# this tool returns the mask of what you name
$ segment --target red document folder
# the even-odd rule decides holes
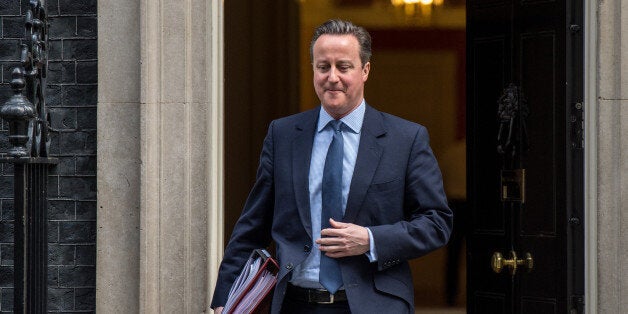
[[[276,275],[279,268],[277,263],[265,249],[256,249],[252,253],[230,290],[227,302],[223,311],[224,314],[239,314],[260,313],[266,308],[270,301],[272,296],[271,292],[275,285],[277,280]]]

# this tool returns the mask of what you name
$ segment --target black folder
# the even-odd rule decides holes
[[[238,314],[261,313],[268,307],[272,298],[272,291],[276,283],[277,279],[276,275],[279,268],[277,263],[265,249],[255,249],[252,253],[230,290],[227,302],[223,310],[223,314]]]

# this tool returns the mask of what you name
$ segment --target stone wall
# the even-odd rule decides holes
[[[621,262],[628,259],[628,84],[628,5],[620,0],[598,1],[597,55],[597,88],[596,92],[597,130],[597,144],[597,158],[597,290],[597,305],[598,313],[623,313],[628,307],[628,264]]]
[[[60,164],[51,171],[48,182],[49,209],[48,312],[93,312],[95,308],[96,264],[96,163],[97,35],[96,0],[53,0],[47,2],[50,26],[49,33],[49,64],[47,97],[52,127],[59,131],[52,134],[51,154],[59,158]],[[11,312],[13,307],[13,222],[12,197],[13,171],[11,165],[0,163],[0,202],[1,206],[0,229],[0,291],[1,295],[0,312]],[[0,40],[0,104],[4,103],[12,93],[9,87],[11,69],[19,62],[18,46],[24,34],[24,14],[28,0],[0,0],[0,24],[2,28]],[[0,152],[8,146],[6,122],[2,122],[2,129],[0,133]]]
[[[115,1],[98,1],[99,24],[98,50],[99,54],[98,137],[98,217],[97,256],[97,282],[96,311],[102,313],[139,313],[140,229],[140,129],[140,71],[139,28],[140,22],[139,1],[115,0]]]

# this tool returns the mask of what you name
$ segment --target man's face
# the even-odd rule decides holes
[[[361,102],[364,96],[364,84],[367,80],[370,68],[370,62],[362,65],[359,54],[360,49],[357,39],[352,35],[332,35],[324,34],[317,39],[313,47],[313,68],[314,72],[313,79],[315,90],[324,109],[335,119],[339,119],[345,116],[355,109]]]

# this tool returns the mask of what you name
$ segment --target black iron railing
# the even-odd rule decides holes
[[[8,138],[10,145],[5,157],[0,158],[0,162],[14,164],[14,241],[14,313],[46,313],[47,291],[47,180],[50,167],[58,163],[58,159],[49,157],[50,145],[50,121],[46,106],[46,82],[48,58],[48,26],[45,2],[41,0],[30,0],[25,16],[25,35],[20,47],[20,65],[13,69],[11,84],[13,95],[0,109],[0,117],[7,121],[9,126]]]

